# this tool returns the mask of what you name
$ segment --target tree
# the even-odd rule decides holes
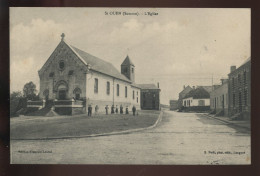
[[[13,92],[12,92],[10,96],[10,100],[14,100],[20,98],[22,98],[22,92],[20,91],[15,91]]]
[[[11,93],[10,96],[10,115],[11,117],[15,116],[17,111],[20,109],[20,105],[19,105],[22,99],[23,99],[22,94],[22,92],[20,91],[15,91]]]
[[[25,98],[26,96],[27,100],[33,100],[36,96],[36,91],[37,93],[36,86],[31,80],[30,82],[25,84],[23,90],[23,94]]]

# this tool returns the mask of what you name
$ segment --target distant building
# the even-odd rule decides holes
[[[188,85],[186,88],[185,86],[184,84],[183,89],[179,94],[178,104],[178,108],[180,109],[184,106],[183,103],[183,98],[193,89]]]
[[[210,94],[210,109],[214,111],[214,113],[218,114],[222,116],[228,116],[228,79],[221,79],[222,84],[220,85],[215,85],[212,92]]]
[[[184,112],[185,111],[208,111],[210,108],[210,96],[209,92],[205,90],[205,89],[201,87],[199,87],[192,89],[183,99]]]
[[[229,104],[229,115],[232,116],[238,116],[241,118],[246,119],[250,118],[251,112],[251,59],[250,57],[247,61],[238,68],[235,67],[237,66],[231,66],[231,70],[228,76],[229,77],[228,84]]]
[[[170,110],[177,110],[178,108],[178,100],[170,100],[169,102],[170,106]]]
[[[160,110],[160,93],[159,82],[157,88],[156,85],[152,84],[138,84],[138,88],[139,86],[141,89],[141,97],[140,95],[141,101],[141,109],[146,110]]]

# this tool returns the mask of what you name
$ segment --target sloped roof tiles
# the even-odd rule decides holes
[[[88,64],[90,64],[90,69],[91,69],[98,72],[114,77],[128,82],[131,82],[128,78],[119,72],[112,64],[101,59],[90,54],[75,47],[71,45],[68,45],[87,63]]]
[[[131,61],[128,55],[127,56],[121,65],[133,65],[134,66],[133,62]]]
[[[136,84],[142,89],[160,89],[154,84]]]

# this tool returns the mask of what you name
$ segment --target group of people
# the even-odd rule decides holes
[[[118,114],[120,109],[120,114],[123,114],[123,107],[121,104],[119,110],[117,104],[115,108],[113,104],[111,107],[111,114],[115,114],[114,113]],[[88,107],[88,116],[92,116],[92,106],[91,103]],[[136,108],[134,105],[132,108],[133,116],[137,115],[136,114]],[[105,107],[106,115],[108,115],[109,108],[107,104]],[[125,114],[129,114],[128,107],[127,105],[125,109]],[[99,109],[98,105],[96,105],[95,108],[95,113],[97,113]]]

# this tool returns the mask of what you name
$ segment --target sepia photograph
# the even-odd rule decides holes
[[[10,7],[9,27],[10,37],[10,164],[58,164],[115,165],[251,165],[251,8],[121,8],[45,7]]]

